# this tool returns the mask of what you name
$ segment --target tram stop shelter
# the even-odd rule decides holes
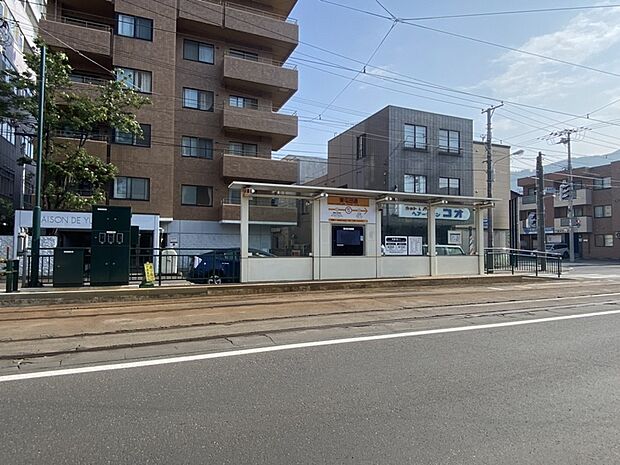
[[[240,232],[240,282],[245,283],[351,279],[400,278],[430,276],[467,276],[484,274],[484,211],[492,207],[498,199],[447,195],[423,194],[299,185],[286,185],[235,181],[228,186],[238,201]],[[268,242],[270,253],[262,253],[249,245],[256,243],[255,227],[265,229],[265,225],[269,226],[271,234],[262,243]]]

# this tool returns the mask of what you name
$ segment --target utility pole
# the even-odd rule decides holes
[[[571,148],[571,132],[568,131],[563,143],[567,144],[567,154],[568,160],[567,165],[569,177],[569,189],[570,195],[568,201],[568,210],[569,234],[569,259],[572,264],[575,260],[574,219],[574,211],[573,207],[574,193],[574,188],[572,167]]]
[[[486,113],[487,117],[486,153],[487,183],[487,198],[493,198],[493,181],[492,148],[492,117],[495,110],[505,105],[502,102],[501,104],[490,107],[482,111],[482,113]],[[493,223],[493,208],[487,208],[487,247],[491,250],[494,246]]]
[[[542,152],[539,152],[537,159],[536,170],[537,181],[536,196],[536,216],[537,238],[538,238],[537,245],[537,250],[540,252],[545,252],[546,239],[545,226],[544,197],[544,172],[542,160]]]
[[[40,62],[38,90],[39,91],[38,108],[37,154],[35,178],[35,203],[32,216],[32,247],[31,264],[30,287],[40,287],[40,282],[39,278],[40,256],[41,220],[41,201],[42,179],[43,137],[45,98],[46,64],[46,50],[45,46],[40,46]]]
[[[559,137],[559,141],[554,143],[566,145],[567,147],[568,160],[567,167],[569,177],[568,186],[570,194],[568,198],[568,216],[569,254],[569,258],[571,263],[575,261],[574,213],[573,203],[574,201],[574,186],[572,164],[571,149],[572,135],[586,130],[587,128],[582,127],[576,128],[566,129],[549,134],[545,139],[552,140],[557,140]]]

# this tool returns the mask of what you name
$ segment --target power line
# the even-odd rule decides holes
[[[615,8],[620,7],[620,4],[615,4],[611,5],[594,5],[570,7],[562,7],[550,8],[532,9],[507,11],[485,12],[477,13],[455,14],[420,17],[404,18],[404,20],[413,21],[440,20],[441,19],[467,18],[478,17],[501,16],[508,15],[529,14],[536,13],[546,13],[568,11],[603,9]]]
[[[322,111],[318,114],[317,119],[321,119],[322,115],[328,110],[329,110],[331,106],[356,80],[360,75],[360,74],[365,73],[366,68],[365,67],[369,65],[372,60],[376,55],[394,29],[397,23],[393,22],[389,29],[382,38],[366,62],[365,66],[355,74],[355,75],[330,102]]]
[[[490,46],[547,60],[584,69],[603,74],[620,78],[620,74],[613,72],[573,62],[568,61],[521,49],[474,37],[469,36],[462,34],[426,26],[412,22],[406,19],[398,18],[398,22],[409,26],[442,34]],[[342,4],[326,0],[321,0],[322,2],[331,4],[343,8],[353,10],[360,13],[391,20],[393,19],[384,15],[380,15],[368,11]]]

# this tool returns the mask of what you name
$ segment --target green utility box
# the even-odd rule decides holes
[[[83,286],[84,280],[84,249],[71,249],[57,248],[54,250],[53,283],[53,287],[79,287]]]
[[[114,206],[94,206],[92,212],[91,262],[91,276],[90,281],[92,286],[125,285],[129,283],[131,228],[131,208]]]

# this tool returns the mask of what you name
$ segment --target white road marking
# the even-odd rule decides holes
[[[56,377],[61,376],[109,371],[156,366],[229,357],[307,348],[346,344],[382,340],[386,340],[438,334],[453,333],[543,323],[620,314],[620,309],[608,311],[525,320],[497,323],[416,331],[400,333],[346,338],[263,347],[230,351],[140,361],[65,369],[0,376],[0,382]]]

